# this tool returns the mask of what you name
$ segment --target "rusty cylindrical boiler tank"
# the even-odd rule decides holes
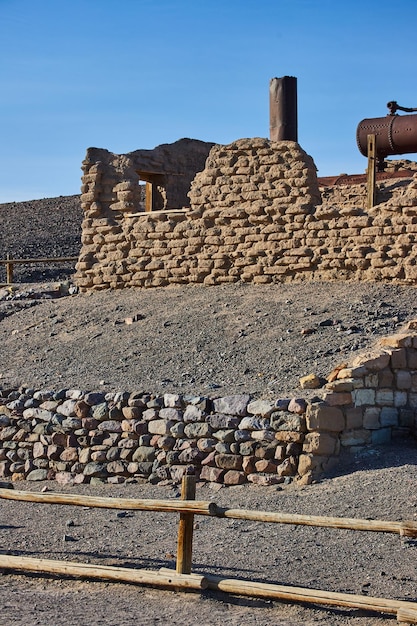
[[[358,124],[356,136],[358,148],[362,155],[367,156],[367,137],[372,134],[376,136],[376,153],[379,159],[384,159],[386,156],[413,153],[417,153],[417,115],[398,115],[394,114],[379,118],[364,119]]]

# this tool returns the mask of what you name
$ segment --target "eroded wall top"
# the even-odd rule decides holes
[[[197,174],[192,183],[189,195],[192,208],[217,209],[236,207],[244,208],[257,206],[281,213],[282,207],[293,203],[299,206],[311,207],[320,202],[320,198],[315,165],[312,158],[294,141],[273,142],[263,138],[239,139],[227,145],[215,145],[211,150],[204,170]]]
[[[188,203],[187,194],[195,174],[204,168],[205,162],[211,148],[215,144],[186,138],[171,144],[163,144],[152,150],[140,150],[120,155],[100,148],[89,148],[82,166],[83,174],[82,194],[81,199],[83,208],[87,215],[96,217],[109,215],[113,212],[134,212],[142,209],[142,192],[141,181],[153,182],[154,186],[154,207],[160,210],[175,208],[180,208]]]

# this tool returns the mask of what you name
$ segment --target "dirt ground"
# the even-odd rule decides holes
[[[0,289],[0,387],[4,390],[21,385],[58,390],[68,388],[190,393],[213,397],[248,392],[255,397],[271,398],[312,395],[299,389],[299,378],[310,372],[325,377],[336,364],[353,358],[357,352],[373,345],[379,337],[398,332],[406,321],[417,317],[417,293],[414,287],[347,283],[305,283],[269,286],[238,285],[122,291],[57,297],[57,282],[68,278],[68,273],[41,274],[27,270],[20,279],[42,281],[20,283],[12,292]],[[194,538],[193,571],[335,591],[417,601],[416,542],[391,535],[197,517]],[[17,574],[0,571],[0,625],[78,626],[84,624],[109,626],[158,625],[248,625],[278,626],[313,625],[358,626],[396,623],[395,617],[234,596],[206,591],[201,593],[168,591],[130,585]],[[129,512],[1,501],[0,506],[0,536],[2,553],[152,569],[174,567],[178,516],[172,514]],[[414,441],[396,441],[390,446],[365,450],[345,459],[319,483],[304,487],[257,487],[250,485],[216,489],[199,486],[197,499],[212,500],[222,506],[310,514],[395,520],[417,520],[417,449]],[[51,240],[67,255],[77,254],[77,235],[73,217],[79,214],[78,200],[61,199],[61,210],[52,202],[0,206],[2,257],[14,232],[19,232],[19,245],[26,255],[54,256]],[[48,490],[94,495],[157,498],[178,496],[174,488],[142,484],[63,487],[48,482]],[[35,211],[45,218],[52,215],[48,237],[37,236],[18,226]],[[45,484],[26,483],[18,487],[39,492]],[[39,218],[38,235],[46,224]]]
[[[378,337],[398,332],[405,321],[417,316],[417,293],[414,287],[362,283],[306,283],[261,286],[242,284],[208,287],[194,286],[137,290],[108,291],[55,298],[57,282],[46,285],[19,285],[17,291],[0,290],[0,343],[3,357],[0,362],[0,385],[7,389],[21,385],[54,389],[69,388],[141,391],[155,393],[174,392],[214,397],[248,392],[255,397],[274,398],[300,394],[299,377],[311,373],[324,377],[338,364],[349,360],[358,351],[374,345]]]
[[[2,353],[0,385],[5,389],[18,384],[56,389],[65,387],[195,393],[213,397],[248,391],[257,397],[306,396],[298,385],[299,376],[311,372],[325,376],[335,364],[353,357],[356,352],[374,344],[378,336],[397,332],[417,311],[416,291],[411,287],[368,284],[298,284],[269,287],[241,285],[224,287],[135,290],[46,298],[51,285],[25,284],[1,301],[3,316],[0,325]],[[392,535],[200,518],[196,520],[192,571],[313,588],[416,601],[415,542]],[[53,579],[47,576],[24,576],[4,571],[0,578],[2,605],[0,624],[55,626],[63,617],[69,626],[83,623],[111,625],[204,624],[260,625],[333,624],[338,626],[395,623],[395,618],[367,614],[356,610],[342,610],[239,597],[214,592],[186,593],[111,583]],[[121,518],[116,511],[1,501],[0,508],[0,534],[4,553],[153,569],[175,566],[177,515],[129,512]],[[417,519],[416,477],[417,449],[413,441],[396,441],[392,446],[368,450],[343,460],[334,475],[306,488],[237,486],[216,491],[205,485],[198,489],[198,499],[212,500],[222,506],[311,514],[396,520]],[[67,487],[67,491],[95,495],[160,498],[178,496],[173,488],[139,485]],[[40,490],[44,484],[25,483],[23,489]],[[64,488],[48,482],[48,488],[57,492]],[[136,317],[131,325],[125,318]]]
[[[395,535],[200,517],[195,517],[193,572],[372,596],[416,601],[416,542]],[[232,625],[291,626],[321,624],[341,626],[383,625],[396,622],[395,616],[373,614],[358,610],[320,607],[236,596],[212,592],[179,592],[115,583],[54,578],[50,576],[21,575],[4,570],[0,577],[0,594],[2,599],[1,624],[54,626],[62,622],[70,626],[85,624],[112,626],[198,624],[220,626],[226,621]],[[175,567],[178,515],[2,501],[0,511],[0,534],[3,553],[157,570],[161,567]],[[320,515],[397,520],[416,520],[417,514],[417,451],[414,442],[399,441],[391,446],[365,451],[343,461],[334,473],[317,484],[295,488],[240,486],[214,490],[207,486],[198,487],[196,498],[215,502],[221,506]],[[173,488],[144,485],[59,487],[53,483],[47,483],[49,490],[117,497],[171,498],[177,495]],[[24,489],[40,491],[45,485],[26,483]]]

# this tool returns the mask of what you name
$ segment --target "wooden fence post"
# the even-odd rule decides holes
[[[367,136],[367,151],[368,157],[367,180],[367,208],[368,210],[375,206],[376,200],[376,135],[371,134]]]
[[[12,284],[13,282],[13,263],[11,262],[7,262],[6,265],[6,280],[7,284]],[[7,253],[7,261],[9,261],[11,257],[10,258],[10,253]]]
[[[180,518],[178,530],[178,538],[177,557],[176,572],[180,574],[190,574],[192,565],[192,549],[193,535],[194,513],[180,513]],[[196,486],[196,476],[185,474],[182,479],[181,496],[182,500],[195,500]]]

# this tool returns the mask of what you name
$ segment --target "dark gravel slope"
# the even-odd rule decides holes
[[[22,202],[0,204],[0,259],[5,259],[8,252],[12,258],[28,258],[70,256],[77,256],[80,248],[82,213],[79,194],[78,195]],[[58,265],[30,266],[15,266],[15,279],[19,282],[33,282],[47,280],[60,280],[68,277],[74,270],[69,266]],[[4,268],[0,265],[0,282],[5,280]]]
[[[240,284],[214,287],[192,286],[138,290],[130,289],[82,294],[57,298],[43,298],[39,285],[30,285],[10,296],[6,290],[0,291],[0,340],[3,358],[0,366],[1,382],[6,387],[22,384],[32,387],[97,389],[189,393],[214,397],[245,392],[272,399],[284,395],[307,395],[299,387],[299,377],[311,373],[324,377],[338,364],[353,358],[356,352],[374,345],[379,337],[397,332],[407,320],[417,316],[417,291],[410,287],[376,284],[332,283],[302,283],[272,286]]]

